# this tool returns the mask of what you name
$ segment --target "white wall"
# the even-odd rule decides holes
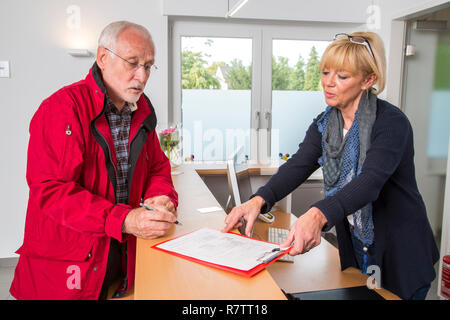
[[[11,75],[9,79],[0,78],[0,105],[2,109],[0,120],[0,149],[2,153],[0,160],[0,258],[14,256],[14,252],[22,242],[28,191],[25,176],[29,121],[43,99],[63,86],[84,78],[95,58],[74,58],[65,53],[68,48],[77,46],[90,49],[95,52],[97,37],[104,26],[113,21],[126,19],[146,26],[152,33],[156,46],[156,62],[160,68],[159,72],[152,75],[146,90],[155,107],[160,124],[164,127],[168,122],[168,41],[167,16],[172,14],[198,16],[223,17],[228,7],[228,0],[97,0],[93,1],[83,0],[2,0],[2,16],[0,20],[0,60],[10,60]],[[380,5],[382,21],[380,33],[389,49],[390,19],[392,12],[399,12],[405,7],[424,6],[431,0],[401,0],[397,1],[379,0],[350,0],[338,2],[331,0],[314,1],[282,0],[275,1],[263,0],[250,0],[248,4],[236,17],[243,19],[267,19],[317,21],[364,22],[368,16],[365,11],[370,4]],[[70,15],[65,11],[71,5],[77,5],[81,10],[81,29],[71,31],[66,24]],[[237,0],[230,0],[231,7]]]
[[[356,0],[334,1],[327,0],[322,1],[276,0],[250,0],[232,18],[276,20],[305,21],[332,22],[363,23],[366,19],[366,10],[373,0]],[[163,12],[167,15],[190,16],[215,17],[224,18],[229,9],[231,9],[238,0],[192,0],[188,1],[182,0],[165,0],[163,6]]]
[[[114,1],[102,0],[89,1],[85,0],[70,1],[66,0],[2,0],[2,16],[0,20],[0,60],[10,60],[11,78],[0,78],[0,148],[1,152],[0,163],[0,258],[15,256],[14,252],[22,243],[24,225],[28,194],[28,189],[25,178],[27,145],[29,137],[28,130],[30,120],[42,100],[63,86],[84,78],[94,61],[94,57],[90,58],[73,58],[66,53],[67,48],[76,47],[78,42],[86,42],[82,46],[90,49],[95,53],[97,38],[104,26],[115,20],[129,20],[146,26],[152,34],[156,45],[156,63],[161,69],[153,74],[147,86],[146,92],[154,104],[159,121],[167,123],[167,84],[167,71],[167,33],[166,29],[167,19],[162,15],[161,0],[118,0]],[[67,6],[77,4],[81,10],[81,26],[79,30],[72,31],[65,25],[69,16],[66,11]]]

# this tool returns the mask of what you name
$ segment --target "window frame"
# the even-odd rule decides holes
[[[286,40],[331,41],[335,34],[343,32],[350,33],[357,30],[363,30],[364,26],[359,23],[294,22],[246,21],[239,19],[190,19],[180,18],[171,20],[169,30],[169,92],[173,92],[169,96],[169,123],[182,123],[181,42],[181,37],[242,38],[252,39],[252,74],[250,140],[250,161],[256,163],[271,163],[271,129],[272,107],[272,64],[273,40]]]

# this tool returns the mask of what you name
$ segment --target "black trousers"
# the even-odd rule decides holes
[[[109,288],[112,284],[123,276],[122,269],[122,260],[121,245],[115,238],[111,238],[109,251],[108,256],[107,266],[105,276],[99,297],[99,300],[106,300]]]

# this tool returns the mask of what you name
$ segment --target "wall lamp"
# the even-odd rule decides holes
[[[69,49],[68,52],[68,54],[74,57],[91,57],[92,55],[92,54],[89,50],[85,49]]]
[[[231,10],[229,10],[225,17],[225,18],[229,18],[231,17],[239,11],[248,1],[249,0],[240,0],[233,6]],[[229,4],[229,1],[228,2]]]

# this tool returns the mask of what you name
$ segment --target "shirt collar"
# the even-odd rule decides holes
[[[131,111],[132,112],[136,111],[138,108],[137,103],[135,102],[131,103],[128,103],[129,106]]]
[[[117,108],[110,97],[108,95],[107,97],[107,102],[108,108],[112,111],[117,111],[118,113],[118,109]],[[131,112],[131,113],[137,110],[138,108],[137,103],[133,102],[134,103],[126,102],[124,108],[127,106],[128,106]]]

